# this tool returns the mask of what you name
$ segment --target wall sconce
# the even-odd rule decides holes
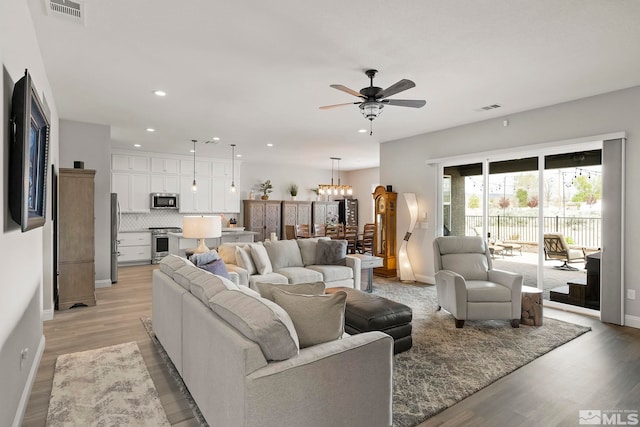
[[[415,193],[403,193],[403,196],[407,205],[410,216],[410,223],[407,231],[399,249],[398,257],[400,277],[400,281],[415,281],[415,276],[408,256],[407,249],[408,242],[415,227],[418,217],[418,205]]]

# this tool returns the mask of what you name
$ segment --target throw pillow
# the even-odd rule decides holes
[[[257,271],[252,259],[250,249],[248,245],[244,246],[236,246],[235,252],[236,256],[236,264],[243,269],[247,270],[249,276],[253,275],[257,273]]]
[[[297,239],[297,243],[300,249],[302,259],[304,266],[313,265],[316,263],[316,252],[317,242],[320,240],[330,240],[330,237],[315,237],[317,238]]]
[[[316,264],[321,265],[340,265],[345,266],[346,264],[347,240],[319,240],[316,249]]]
[[[209,252],[193,254],[190,258],[190,261],[197,266],[205,265],[210,263],[221,258],[216,250],[210,250]]]
[[[217,259],[207,264],[202,264],[198,265],[198,267],[211,273],[217,275],[221,276],[227,279],[231,280],[229,273],[223,260],[221,259]]]
[[[269,258],[267,251],[264,246],[260,245],[253,245],[253,244],[249,246],[250,248],[251,256],[257,271],[261,275],[272,273],[272,265]]]
[[[209,301],[209,305],[214,312],[245,336],[258,344],[267,360],[286,360],[298,354],[299,350],[299,344],[297,335],[291,319],[284,309],[273,302],[262,298],[256,298],[238,290],[229,290],[214,295]]]
[[[275,302],[287,312],[292,321],[298,336],[300,348],[307,347],[342,338],[344,331],[345,311],[347,292],[339,291],[330,295],[301,295],[288,292],[278,288],[273,288],[272,291]]]
[[[279,284],[256,282],[256,287],[262,297],[274,301],[272,291],[274,288],[278,288],[294,294],[315,295],[323,295],[325,291],[325,282],[302,283],[293,285],[287,284]]]

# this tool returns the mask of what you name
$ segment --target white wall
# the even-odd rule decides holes
[[[43,289],[51,289],[52,274],[52,237],[51,212],[47,210],[45,226],[23,233],[10,217],[8,199],[9,138],[7,132],[11,98],[14,84],[23,76],[26,67],[29,71],[40,97],[44,99],[50,111],[51,126],[49,152],[49,162],[57,165],[58,153],[58,116],[49,82],[46,76],[27,3],[21,0],[3,0],[0,16],[0,62],[2,66],[2,84],[0,88],[0,115],[1,119],[0,134],[2,149],[0,153],[2,200],[0,215],[2,230],[0,234],[0,269],[2,276],[0,287],[0,383],[2,387],[2,397],[0,401],[0,426],[19,425],[44,344],[44,337],[42,332],[43,300],[50,308],[52,296],[50,292],[43,294]],[[21,369],[20,354],[22,349],[28,349],[28,355]],[[47,191],[47,208],[51,207],[51,192]],[[47,182],[49,187],[51,177],[48,169]]]
[[[633,184],[640,181],[640,169],[635,165],[640,157],[640,121],[637,116],[640,109],[640,86],[596,96],[440,131],[382,144],[380,155],[381,162],[380,173],[381,183],[393,183],[395,192],[413,192],[417,194],[421,212],[425,209],[429,212],[429,218],[434,218],[433,212],[436,207],[436,187],[438,181],[434,167],[426,165],[429,159],[433,159],[500,149],[516,149],[520,146],[553,142],[623,131],[627,132],[626,157],[626,182],[630,189],[626,194],[626,207],[624,276],[627,287],[639,290],[640,272],[635,266],[635,261],[640,259],[640,221],[635,221],[636,213],[640,207],[640,193],[633,191]],[[429,229],[416,233],[410,241],[409,254],[414,269],[419,277],[433,277],[432,241],[437,232],[431,219]],[[640,299],[626,301],[625,314],[634,321],[640,321]],[[398,240],[405,229],[408,221],[404,205],[399,203],[398,222]],[[503,120],[509,118],[509,127],[503,127]]]
[[[85,123],[67,120],[60,120],[60,137],[59,162],[61,168],[73,168],[74,161],[84,161],[84,169],[96,169],[95,182],[95,197],[94,201],[95,219],[95,278],[98,283],[109,286],[111,285],[110,276],[110,144],[110,126]]]
[[[343,183],[353,186],[353,197],[358,199],[358,221],[359,231],[362,232],[364,224],[374,222],[374,214],[372,193],[376,186],[380,184],[380,168],[369,168],[366,169],[351,171],[344,173]]]

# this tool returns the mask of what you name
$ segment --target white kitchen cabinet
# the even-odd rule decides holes
[[[179,163],[177,159],[151,157],[151,172],[154,173],[179,174]]]
[[[195,169],[196,167],[196,175],[211,176],[212,167],[210,161],[200,160],[196,160]],[[189,176],[193,177],[194,165],[193,160],[180,160],[180,174]]]
[[[212,175],[215,177],[227,178],[231,178],[232,172],[232,165],[230,161],[217,160],[212,162]]]
[[[150,232],[122,232],[118,234],[118,263],[151,263],[151,236]]]
[[[142,212],[150,212],[150,177],[146,174],[142,174],[118,172],[112,172],[112,176],[111,191],[118,194],[118,198],[120,205],[121,212],[125,213]]]
[[[228,178],[212,178],[212,211],[222,213],[236,213],[240,212],[240,208],[238,182],[236,182],[236,189],[235,193],[230,190],[232,181],[230,177]]]
[[[151,174],[151,193],[180,193],[179,175],[161,175]]]
[[[211,187],[211,178],[204,176],[200,176],[196,175],[197,190],[194,194],[192,190],[193,177],[187,176],[180,176],[180,213],[196,213],[200,212],[205,213],[212,212],[211,207],[211,198],[212,194]]]
[[[111,169],[114,171],[143,172],[149,172],[149,158],[145,156],[117,154],[112,154],[112,162]]]

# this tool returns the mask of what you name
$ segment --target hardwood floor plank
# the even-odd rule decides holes
[[[640,330],[601,323],[598,319],[552,309],[545,307],[545,315],[592,327],[592,331],[546,354],[424,422],[419,427],[442,426],[569,426],[578,425],[578,409],[619,409],[640,410]],[[54,319],[44,323],[46,345],[29,401],[23,425],[42,427],[45,423],[56,358],[60,355],[132,341],[137,342],[171,424],[177,427],[193,427],[198,425],[190,408],[143,327],[139,317],[151,315],[151,273],[156,266],[135,266],[119,268],[119,283],[109,288],[96,289],[97,306],[81,307],[55,313]]]

